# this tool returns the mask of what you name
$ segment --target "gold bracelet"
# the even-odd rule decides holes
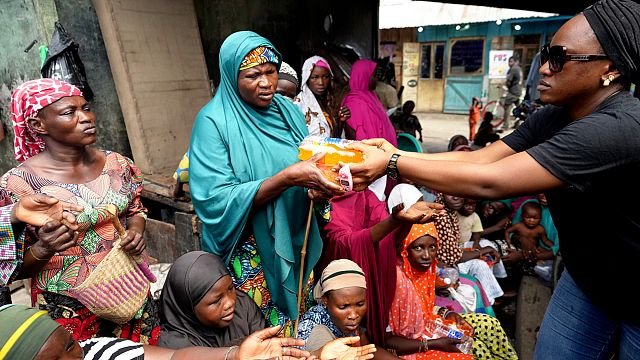
[[[32,249],[32,247],[29,247],[29,251],[34,259],[38,261],[49,261],[49,259],[47,258],[40,258],[37,256],[35,254]]]

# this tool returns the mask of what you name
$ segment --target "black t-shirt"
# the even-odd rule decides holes
[[[515,132],[504,138],[504,142],[516,152],[525,151],[549,172],[567,184],[566,187],[547,192],[550,210],[558,231],[560,242],[560,249],[566,268],[576,282],[592,301],[614,316],[640,325],[640,313],[626,306],[626,301],[621,301],[636,284],[640,260],[640,101],[626,92],[621,92],[605,100],[595,112],[571,123],[565,110],[558,107],[548,106],[533,114]]]

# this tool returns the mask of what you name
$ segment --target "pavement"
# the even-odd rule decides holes
[[[423,141],[422,146],[424,152],[429,153],[443,152],[447,151],[449,140],[455,135],[461,134],[468,138],[469,133],[468,122],[468,115],[437,113],[413,113],[418,117],[423,128]],[[502,138],[514,130],[508,130],[501,134]]]
[[[448,142],[454,135],[461,134],[468,137],[469,130],[468,125],[468,115],[436,113],[414,113],[419,119],[423,129],[423,144],[422,142],[423,151],[429,153],[443,152],[447,150]]]

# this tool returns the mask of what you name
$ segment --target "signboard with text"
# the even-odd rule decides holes
[[[513,54],[513,50],[491,50],[489,54],[489,78],[505,78],[508,70],[509,71],[508,60]]]

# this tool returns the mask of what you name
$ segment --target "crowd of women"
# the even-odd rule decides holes
[[[95,115],[77,87],[55,79],[26,81],[12,93],[15,158],[21,163],[0,179],[0,284],[30,278],[32,307],[9,305],[0,307],[0,358],[43,359],[53,355],[64,358],[115,359],[211,357],[229,359],[277,358],[364,359],[517,359],[517,355],[491,307],[504,293],[498,280],[508,275],[504,263],[520,261],[537,266],[558,252],[558,236],[567,268],[556,290],[539,335],[536,356],[541,359],[586,357],[601,359],[615,352],[621,359],[634,357],[640,348],[640,329],[634,315],[616,311],[598,290],[617,279],[603,279],[589,258],[599,238],[583,224],[586,219],[603,219],[619,226],[609,233],[619,252],[600,255],[604,263],[629,266],[637,252],[637,209],[622,201],[622,192],[636,193],[630,175],[638,171],[640,103],[625,90],[638,79],[639,41],[620,29],[639,28],[640,7],[629,0],[602,0],[567,22],[542,51],[541,100],[554,105],[537,113],[512,134],[479,151],[424,154],[397,151],[395,130],[375,93],[376,62],[362,59],[352,64],[348,93],[340,100],[333,91],[330,61],[316,55],[304,62],[300,79],[290,67],[281,68],[282,56],[270,41],[248,30],[229,35],[220,49],[220,83],[215,96],[197,115],[188,152],[190,193],[203,227],[202,250],[178,257],[170,271],[158,302],[149,295],[129,322],[117,323],[96,315],[74,290],[92,274],[119,240],[119,248],[132,256],[144,258],[146,210],[141,201],[142,175],[133,162],[120,154],[96,149]],[[351,166],[356,191],[347,192],[324,176],[316,164],[324,154],[299,162],[297,146],[309,133],[364,141],[351,146],[365,153],[365,162]],[[524,202],[511,227],[502,201],[486,201],[476,213],[476,198],[500,198],[547,191],[550,197]],[[607,194],[617,207],[603,212],[589,211],[586,199]],[[573,336],[557,347],[555,333],[565,331],[569,322]],[[458,339],[437,333],[437,326],[455,327]],[[580,315],[565,313],[567,300],[580,308]],[[124,224],[126,232],[120,239],[116,222]],[[115,204],[117,221],[106,210]],[[550,231],[552,213],[559,231]]]

